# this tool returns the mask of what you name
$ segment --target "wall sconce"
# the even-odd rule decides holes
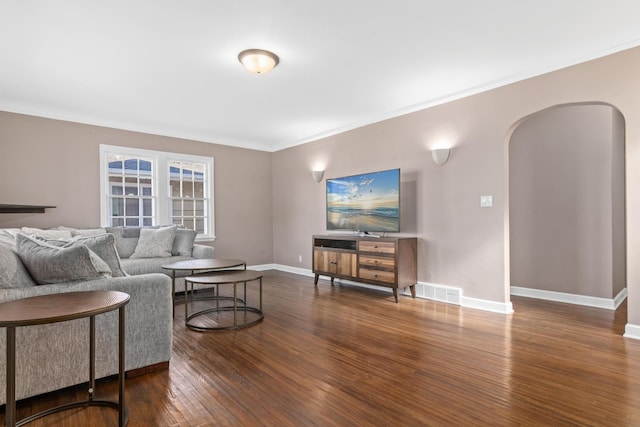
[[[433,160],[438,166],[442,166],[443,165],[447,162],[450,155],[450,150],[452,149],[447,148],[443,148],[441,149],[436,149],[432,150],[432,156]]]
[[[312,173],[313,179],[318,183],[320,183],[321,182],[323,178],[324,172],[323,170],[313,170]]]
[[[239,52],[238,59],[247,70],[259,74],[264,74],[270,71],[278,65],[279,61],[279,57],[275,54],[269,51],[258,49],[250,49]]]

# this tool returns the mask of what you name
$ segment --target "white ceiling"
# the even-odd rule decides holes
[[[640,45],[640,0],[437,0],[126,0],[104,1],[70,0],[0,0],[0,110],[269,151],[274,151],[451,100],[632,47]],[[253,75],[241,67],[236,55],[246,48],[269,49],[280,56],[280,65],[268,75]]]

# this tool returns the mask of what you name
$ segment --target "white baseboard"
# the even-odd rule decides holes
[[[614,310],[618,308],[624,301],[627,297],[628,292],[626,286],[624,289],[617,294],[613,301]]]
[[[261,265],[257,265],[247,266],[247,269],[262,271],[269,270],[275,270],[287,272],[304,276],[313,277],[314,275],[311,270],[295,267],[278,264],[265,264]]]
[[[619,306],[627,297],[627,289],[625,288],[617,294],[615,298],[611,299],[573,294],[558,292],[511,286],[510,290],[512,295],[552,301],[600,308],[612,310],[616,310]]]
[[[640,340],[640,325],[635,325],[627,323],[625,327],[625,332],[622,337],[633,339]]]
[[[416,297],[421,298],[428,299],[480,310],[503,314],[508,314],[513,313],[513,307],[510,301],[505,303],[466,297],[461,296],[463,292],[461,288],[452,287],[423,282],[416,283]],[[249,268],[262,271],[272,269],[310,277],[314,277],[314,273],[308,269],[294,267],[278,264],[264,264],[266,265],[250,266]],[[340,283],[350,284],[391,293],[390,288],[341,279],[335,279]],[[403,295],[410,295],[408,289]],[[321,276],[325,280],[328,276]]]
[[[259,271],[264,271],[276,269],[276,264],[264,264],[260,265],[248,265],[247,268],[248,269]]]
[[[501,314],[510,314],[514,312],[512,303],[510,301],[505,303],[468,297],[463,297],[461,303],[462,306]]]
[[[511,302],[504,303],[467,297],[463,297],[463,290],[460,288],[441,285],[423,282],[418,282],[416,286],[416,297],[439,301],[457,305],[464,307],[504,314],[508,314],[513,313],[513,307]]]
[[[447,286],[424,282],[418,282],[416,285],[416,297],[432,300],[450,303],[450,304],[461,305],[462,289],[454,287]],[[410,294],[410,292],[408,291],[403,294]]]

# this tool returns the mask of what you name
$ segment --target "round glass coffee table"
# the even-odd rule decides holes
[[[160,266],[164,269],[172,271],[171,277],[172,281],[172,301],[174,305],[174,315],[175,313],[175,287],[176,271],[191,271],[192,276],[197,272],[201,274],[205,272],[238,267],[243,267],[243,270],[246,270],[246,262],[239,259],[194,259],[190,260],[178,261]],[[185,296],[186,294],[186,285],[185,287]],[[185,308],[185,317],[186,315],[186,306]]]
[[[185,278],[185,325],[191,329],[199,331],[220,330],[234,330],[248,327],[256,324],[262,321],[264,317],[262,309],[262,272],[250,270],[229,270],[189,276]],[[220,306],[218,301],[216,301],[216,306],[198,311],[189,315],[188,312],[188,300],[187,287],[189,283],[207,286],[212,286],[233,285],[233,297],[227,299],[233,301],[233,306]],[[212,313],[220,313],[233,311],[233,325],[206,326],[192,322],[194,318]],[[247,282],[258,281],[259,285],[259,303],[258,307],[247,306]],[[244,285],[243,298],[238,298],[237,285],[241,283]],[[245,313],[245,320],[239,323],[238,316],[238,312]],[[253,319],[249,320],[246,319],[246,313],[254,313]],[[239,301],[242,305],[238,305]]]

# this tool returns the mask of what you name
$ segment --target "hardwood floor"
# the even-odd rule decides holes
[[[264,322],[250,328],[233,332],[196,332],[184,328],[184,311],[178,306],[174,328],[174,352],[170,369],[127,379],[126,398],[130,413],[129,426],[212,426],[219,425],[260,426],[486,426],[640,426],[640,342],[622,338],[626,317],[626,304],[615,312],[605,310],[513,297],[514,315],[501,315],[405,296],[395,305],[392,294],[322,281],[314,289],[313,278],[278,272],[264,272]],[[57,414],[29,425],[33,426],[116,425],[116,412],[105,408],[91,408]],[[19,402],[18,417],[83,396],[79,387]],[[116,395],[116,379],[99,381],[98,390]]]

